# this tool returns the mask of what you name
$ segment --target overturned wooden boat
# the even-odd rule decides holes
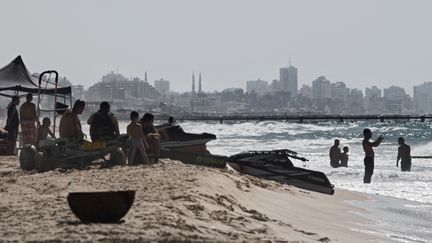
[[[334,187],[330,182],[325,174],[321,172],[295,167],[289,158],[305,161],[308,161],[304,158],[298,157],[296,152],[288,150],[274,150],[270,151],[251,151],[234,155],[226,159],[229,166],[241,173],[247,174],[296,186],[300,188],[331,195],[334,194]]]
[[[67,198],[69,206],[74,214],[83,222],[90,223],[119,223],[123,217],[127,214],[133,203],[135,198],[135,191],[131,190],[126,191],[114,191],[92,192],[70,192]]]

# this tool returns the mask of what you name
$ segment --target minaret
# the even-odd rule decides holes
[[[147,73],[146,71],[145,74],[144,81],[147,82],[148,82]]]
[[[201,93],[202,91],[201,77],[201,73],[199,73],[199,80],[198,89],[198,93]]]
[[[195,80],[194,73],[192,73],[192,94],[194,95],[196,93],[195,90]]]

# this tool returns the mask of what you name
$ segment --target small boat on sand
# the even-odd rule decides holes
[[[209,153],[206,148],[206,143],[213,140],[216,140],[216,136],[214,134],[206,133],[197,134],[189,133],[185,132],[179,125],[172,126],[168,125],[161,125],[156,127],[158,131],[161,135],[161,143],[160,141],[161,152],[173,150],[179,150],[191,152],[202,153]]]
[[[289,158],[305,161],[308,159],[298,157],[296,152],[288,150],[273,150],[271,151],[251,151],[237,154],[227,158],[228,165],[239,172],[251,175],[292,185],[300,188],[331,195],[334,194],[334,187],[330,182],[325,174],[321,172],[295,167]]]

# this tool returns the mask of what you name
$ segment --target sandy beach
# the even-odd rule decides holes
[[[177,161],[163,160],[156,165],[130,166],[103,168],[98,165],[93,165],[87,170],[57,170],[45,173],[25,172],[19,169],[18,157],[1,157],[0,162],[0,239],[6,241],[137,241],[147,241],[248,242],[277,241],[300,242],[357,242],[374,241],[375,236],[364,233],[361,224],[368,222],[356,214],[359,210],[346,201],[353,200],[367,200],[362,194],[339,190],[332,196],[301,190],[294,187],[239,174],[225,169],[216,169],[183,164]],[[80,191],[104,191],[106,190],[136,190],[136,198],[133,206],[121,224],[82,224],[73,214],[69,208],[66,199],[69,192]]]

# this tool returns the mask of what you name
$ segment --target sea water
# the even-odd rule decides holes
[[[370,194],[373,200],[363,204],[374,218],[379,228],[380,232],[394,240],[405,242],[428,242],[432,240],[432,159],[412,159],[412,165],[411,172],[400,172],[400,165],[396,168],[396,161],[398,148],[397,137],[404,137],[407,144],[411,146],[411,155],[423,156],[427,155],[432,156],[432,123],[423,122],[340,122],[299,123],[272,121],[262,122],[215,123],[197,122],[184,122],[180,124],[186,132],[197,133],[206,132],[216,134],[217,140],[208,143],[208,149],[212,154],[230,155],[245,151],[260,150],[288,149],[298,152],[298,156],[305,156],[310,161],[304,164],[300,161],[292,160],[296,166],[304,166],[308,169],[324,172],[335,186],[336,192],[338,188]],[[384,140],[379,147],[375,148],[375,168],[371,184],[363,184],[364,166],[363,162],[364,154],[361,143],[363,138],[362,132],[364,128],[370,128],[373,133],[373,139],[383,136]],[[341,143],[341,149],[345,146],[349,147],[349,155],[348,168],[331,168],[329,160],[329,150],[335,139],[339,139]]]

